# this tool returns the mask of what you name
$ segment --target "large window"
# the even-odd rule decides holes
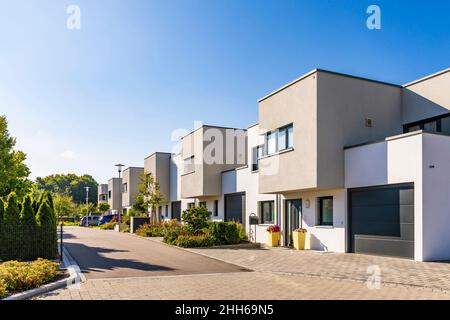
[[[333,197],[321,197],[318,202],[319,210],[319,225],[326,226],[332,226],[333,224]]]
[[[274,201],[262,201],[264,202],[260,202],[260,210],[261,224],[273,224],[274,222]]]
[[[293,148],[293,124],[280,128],[274,131],[269,132],[264,135],[264,145],[261,150],[261,155],[258,157],[260,158],[261,156],[274,154],[281,151]]]
[[[405,133],[409,132],[413,132],[418,130],[422,130],[426,132],[435,133],[441,133],[450,135],[450,114],[444,115],[415,122],[404,125],[404,131]]]
[[[259,160],[263,155],[263,146],[257,146],[259,147],[254,147],[252,150],[252,171],[258,171],[259,169]]]
[[[184,160],[184,174],[186,174],[191,173],[195,171],[194,156],[192,156]]]

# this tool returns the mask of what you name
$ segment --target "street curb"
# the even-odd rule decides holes
[[[70,275],[68,278],[63,279],[44,285],[40,287],[19,293],[12,295],[1,300],[5,301],[27,300],[36,296],[56,290],[70,285],[81,281],[84,282],[85,278],[79,270],[80,270],[76,263],[65,248],[63,248],[63,264],[66,270]]]

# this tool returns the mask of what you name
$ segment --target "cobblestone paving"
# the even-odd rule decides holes
[[[314,251],[297,251],[285,248],[273,248],[269,249],[190,249],[190,251],[209,256],[227,262],[242,266],[257,271],[321,277],[322,278],[366,281],[368,277],[367,268],[374,265],[380,267],[382,283],[435,289],[450,292],[450,263],[442,262],[420,262],[404,259],[365,255],[320,252]]]
[[[260,300],[293,299],[297,300],[316,299],[429,299],[450,299],[450,295],[425,289],[398,287],[382,287],[378,290],[368,289],[365,283],[353,281],[331,280],[302,276],[283,275],[259,272],[243,273],[235,273],[200,275],[190,275],[117,279],[91,279],[81,284],[79,288],[63,289],[41,296],[36,299],[53,300],[109,300],[114,299],[131,300],[178,300],[182,299],[205,300],[230,300],[239,299]]]

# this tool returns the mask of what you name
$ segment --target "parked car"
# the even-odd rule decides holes
[[[96,215],[91,215],[93,216],[84,216],[80,221],[80,226],[86,226],[86,219],[88,219],[88,226],[98,226],[99,224],[99,222],[100,216]]]
[[[116,214],[104,214],[106,215],[102,215],[99,219],[99,221],[98,225],[100,226],[104,224],[109,222],[118,221],[118,215]],[[121,217],[123,217],[122,214]]]

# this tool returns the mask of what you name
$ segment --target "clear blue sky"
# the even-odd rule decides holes
[[[0,113],[8,116],[11,132],[18,140],[18,147],[26,152],[33,177],[62,172],[91,173],[100,183],[115,174],[114,163],[121,162],[127,165],[142,166],[144,157],[155,151],[172,151],[171,133],[177,128],[192,129],[195,121],[226,126],[244,127],[257,121],[257,99],[312,69],[321,68],[402,84],[450,66],[450,1],[441,1],[289,0],[70,0],[0,0]],[[378,4],[382,11],[382,29],[374,32],[366,28],[366,9],[371,4]],[[66,26],[68,4],[77,4],[81,9],[81,31],[69,31]]]

